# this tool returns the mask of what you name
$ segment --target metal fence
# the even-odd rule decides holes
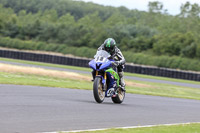
[[[10,58],[17,59],[25,60],[42,62],[58,64],[76,66],[85,67],[89,67],[88,65],[89,59],[79,58],[74,57],[70,57],[55,55],[44,54],[27,52],[22,51],[8,50],[0,49],[0,57]],[[173,69],[163,68],[155,67],[143,66],[141,65],[127,64],[124,71],[126,72],[142,74],[157,76],[167,77],[181,79],[191,80],[200,81],[200,73],[196,72],[184,71]]]

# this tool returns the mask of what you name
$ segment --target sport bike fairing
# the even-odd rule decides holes
[[[107,52],[103,50],[98,50],[100,51],[97,51],[96,55],[95,55],[93,60],[89,62],[89,66],[94,70],[97,71],[102,71],[106,72],[108,80],[109,80],[108,89],[117,87],[119,84],[119,79],[118,75],[112,68],[112,61],[115,61],[108,58],[112,56]],[[103,75],[101,75],[103,85],[104,83],[105,85],[105,80]]]
[[[112,67],[110,66],[112,65],[110,60],[108,59],[111,55],[107,52],[103,50],[98,50],[100,51],[97,51],[96,55],[94,56],[95,60],[94,58],[93,60],[89,62],[89,66],[93,69],[98,71],[104,69],[108,67]]]

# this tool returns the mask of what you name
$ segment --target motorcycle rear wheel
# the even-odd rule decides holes
[[[94,81],[93,88],[93,94],[95,99],[97,103],[102,103],[104,101],[105,97],[105,93],[102,88],[103,88],[101,80],[102,80],[101,77],[96,77]]]
[[[117,92],[119,93],[115,96],[117,97],[112,97],[112,101],[115,103],[120,104],[122,103],[125,97],[125,91],[124,91],[120,88],[118,88]]]

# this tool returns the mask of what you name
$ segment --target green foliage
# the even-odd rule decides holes
[[[196,47],[197,47],[195,43],[191,43],[193,44],[189,45],[182,49],[182,51],[181,51],[183,56],[186,57],[194,58],[196,55]]]
[[[6,37],[0,37],[0,46],[4,47],[21,49],[36,50],[48,51],[52,51],[61,53],[66,54],[70,54],[78,56],[87,57],[92,59],[96,52],[96,49],[85,47],[74,47],[63,44],[57,44],[51,43],[49,44],[42,42],[25,41],[17,39],[13,39]],[[134,53],[126,51],[122,51],[125,57],[127,62],[129,62],[139,64],[150,65],[154,66],[171,68],[187,70],[191,70],[200,71],[200,63],[199,61],[195,59],[183,58],[176,56],[170,57],[162,55],[163,56],[154,56],[141,53]]]
[[[155,53],[159,55],[164,54],[171,55],[169,56],[175,55],[188,57],[192,58],[196,56],[196,40],[194,40],[194,35],[190,33],[184,33],[186,34],[180,33],[173,33],[175,34],[165,35],[156,36],[154,41],[155,41],[153,45],[153,49]]]
[[[200,59],[200,44],[198,44],[196,50],[196,54],[199,59]]]
[[[162,3],[158,1],[153,1],[155,2],[149,2],[148,6],[149,8],[149,12],[152,13],[160,13],[163,8],[163,4]]]

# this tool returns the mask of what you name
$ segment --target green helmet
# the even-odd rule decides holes
[[[113,53],[115,49],[116,43],[114,39],[113,38],[109,38],[105,40],[104,43],[104,49],[109,53]]]

